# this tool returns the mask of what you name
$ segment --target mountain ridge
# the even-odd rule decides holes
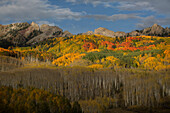
[[[154,24],[153,26],[146,28],[142,30],[138,30],[132,31],[128,33],[127,33],[120,31],[115,32],[105,28],[101,27],[98,28],[94,30],[94,33],[93,31],[89,31],[85,33],[81,33],[84,35],[90,35],[95,34],[102,35],[110,37],[114,37],[129,36],[138,36],[142,35],[155,36],[170,36],[170,28],[166,27],[167,28],[164,28],[157,24]]]
[[[45,24],[43,24],[40,26],[34,22],[33,22],[30,24],[26,22],[24,23],[14,23],[7,25],[0,25],[0,45],[6,45],[2,47],[6,48],[10,46],[24,46],[33,45],[37,43],[41,42],[50,38],[59,37],[66,37],[73,36],[73,34],[68,31],[64,31],[60,28],[57,26],[52,26]],[[93,31],[89,31],[85,33],[81,33],[80,35],[96,35],[94,34],[101,35],[115,38],[116,37],[135,36],[145,35],[152,36],[170,36],[170,28],[164,28],[157,24],[154,24],[153,26],[140,30],[133,31],[129,33],[121,32],[122,31],[115,32],[105,28],[101,27],[98,28]]]
[[[56,26],[50,26],[46,24],[44,24],[40,26],[34,22],[33,22],[30,24],[26,22],[24,23],[14,23],[7,25],[0,25],[0,45],[4,44],[6,45],[5,48],[9,45],[14,46],[23,46],[35,44],[50,38],[59,37],[72,36],[72,34],[70,32],[66,31],[64,31],[60,28]]]

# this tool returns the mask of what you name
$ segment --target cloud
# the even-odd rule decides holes
[[[120,20],[131,19],[142,19],[142,17],[141,17],[136,14],[116,14],[111,16],[103,15],[86,15],[83,17],[88,18],[93,18],[97,20],[101,20],[114,21]]]
[[[86,15],[87,18],[92,18],[104,20],[110,21],[114,21],[124,19],[136,19],[139,23],[136,24],[137,27],[143,29],[143,28],[152,26],[155,22],[156,23],[160,25],[170,25],[170,4],[170,0],[66,0],[67,2],[71,2],[75,4],[93,4],[94,6],[101,5],[108,8],[118,9],[120,11],[130,11],[128,12],[135,11],[146,11],[140,14],[118,14],[110,16],[102,15]],[[141,17],[143,16],[147,16],[144,14],[151,14],[151,12],[155,12],[154,15],[145,17]],[[161,16],[162,18],[159,17]]]
[[[118,8],[121,10],[126,10],[130,11],[137,10],[146,10],[155,11],[155,8],[151,6],[152,5],[148,2],[144,1],[139,1],[141,2],[134,2],[136,3],[130,2],[120,2]]]
[[[116,14],[111,16],[103,15],[86,15],[82,18],[93,18],[97,20],[101,20],[112,21],[123,20],[130,19],[134,19],[138,21],[139,23],[136,24],[136,27],[140,29],[141,29],[152,26],[152,25],[156,23],[157,24],[162,25],[166,25],[164,26],[170,25],[170,18],[157,18],[154,16],[153,15],[145,17],[142,17],[138,14]]]
[[[117,14],[109,16],[107,15],[103,15],[97,14],[91,15],[83,11],[81,12],[77,12],[73,11],[69,8],[65,8],[55,5],[50,4],[49,0],[0,0],[0,23],[22,22],[29,21],[35,21],[39,23],[37,24],[43,24],[56,25],[52,22],[51,24],[48,20],[52,21],[66,19],[71,19],[78,20],[82,18],[91,18],[99,20],[113,21],[129,19],[136,19],[141,22],[136,25],[141,28],[152,25],[152,24],[157,23],[161,25],[170,25],[170,21],[169,23],[170,17],[170,9],[169,4],[170,6],[170,0],[67,0],[65,1],[70,2],[76,4],[82,4],[80,3],[87,4],[92,4],[95,6],[99,5],[103,5],[104,7],[108,7],[118,9],[121,11],[137,11],[135,10],[144,11],[142,10],[151,12],[149,11],[159,12],[156,14],[165,14],[164,18],[159,18],[159,19],[154,16],[142,17],[138,14]],[[116,3],[116,7],[115,5],[114,3]]]
[[[92,4],[96,6],[97,5],[101,4],[106,7],[111,7],[112,2],[113,3],[118,3],[117,7],[112,7],[113,8],[117,8],[121,10],[129,10],[133,11],[134,9],[134,11],[139,10],[146,10],[155,11],[159,13],[170,14],[170,0],[66,0],[67,2],[78,3]]]
[[[79,16],[83,13],[79,12],[74,12],[72,11],[68,8],[62,8],[58,6],[54,5],[51,5],[48,0],[1,0],[0,3],[0,22],[19,21],[26,21],[33,20],[35,21],[49,19],[59,20],[64,19],[79,19]]]
[[[150,16],[145,18],[144,17],[141,21],[141,22],[136,24],[137,28],[143,29],[144,28],[149,27],[156,23],[156,24],[163,25],[170,25],[170,20],[169,22],[170,18],[155,18],[154,16]]]

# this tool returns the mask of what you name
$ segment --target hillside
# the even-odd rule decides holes
[[[57,26],[50,26],[46,24],[44,24],[40,26],[34,22],[33,22],[30,24],[26,22],[24,23],[15,23],[7,25],[0,25],[0,47],[7,48],[10,46],[21,46],[23,47],[37,44],[45,40],[52,39],[56,37],[68,37],[74,35],[68,31],[64,31],[60,28]],[[153,26],[140,30],[133,31],[129,33],[122,32],[120,31],[116,32],[109,30],[105,28],[100,27],[94,30],[94,33],[93,31],[89,31],[86,33],[81,33],[79,34],[86,35],[101,35],[114,38],[119,37],[138,36],[144,36],[142,35],[151,36],[159,36],[166,37],[170,36],[170,28],[164,28],[156,24],[153,25]]]
[[[31,47],[18,47],[11,49],[12,51],[19,52],[20,59],[24,59],[31,62],[46,62],[50,63],[51,62],[57,66],[83,66],[101,68],[133,68],[152,69],[156,70],[165,69],[169,68],[169,48],[170,48],[169,44],[170,38],[168,37],[159,37],[143,36],[120,38],[114,38],[98,35],[77,35],[70,37],[64,37],[49,39]]]
[[[0,0],[0,113],[170,113],[170,0]]]
[[[127,33],[119,31],[115,32],[105,28],[100,27],[94,30],[94,33],[93,31],[89,31],[85,33],[82,34],[87,35],[91,35],[95,34],[102,35],[110,37],[117,37],[132,36],[140,36],[144,35],[149,36],[161,36],[165,37],[170,36],[170,28],[166,27],[167,28],[164,28],[157,24],[155,24],[152,26],[141,30],[137,30]]]
[[[27,93],[27,88],[36,88],[45,90],[64,97],[68,99],[73,103],[77,103],[77,109],[82,109],[82,111],[86,113],[105,112],[136,112],[143,113],[143,108],[146,113],[161,111],[160,112],[169,113],[169,104],[170,100],[169,96],[170,87],[169,89],[170,61],[170,37],[145,36],[125,37],[118,37],[114,38],[101,35],[75,35],[68,37],[58,37],[46,39],[45,40],[26,47],[16,47],[10,46],[8,49],[0,48],[0,85],[2,89],[0,93],[4,93],[3,86],[11,86],[11,88],[21,88],[25,90],[26,96],[24,102],[30,106]],[[16,100],[10,100],[6,107],[14,109],[10,105],[13,103],[17,103],[19,96],[12,95],[16,97]],[[49,101],[44,101],[45,105],[40,110],[43,108],[53,109]],[[56,106],[62,105],[60,106],[67,105],[58,99],[55,101],[59,101]],[[0,95],[0,100],[3,104],[7,100],[2,100]],[[21,108],[26,109],[28,105],[25,105]],[[37,102],[41,104],[42,103],[35,99],[33,100]],[[33,107],[39,108],[37,104]],[[48,96],[43,97],[48,99]],[[68,104],[71,107],[68,109],[74,109]],[[37,93],[42,91],[38,90]],[[22,105],[20,102],[18,105]],[[37,109],[33,109],[34,112]]]
[[[55,109],[51,106],[61,106],[68,105],[59,99],[52,96],[47,96],[48,92],[52,92],[54,94],[60,95],[65,97],[72,102],[78,101],[84,113],[97,113],[106,112],[108,109],[113,109],[109,111],[122,111],[122,113],[129,113],[128,110],[134,111],[138,113],[150,113],[151,109],[154,112],[160,111],[160,113],[169,113],[170,97],[170,87],[169,89],[170,81],[170,72],[166,71],[155,71],[153,70],[149,71],[145,71],[138,69],[118,69],[115,71],[111,69],[94,70],[92,69],[79,67],[47,68],[47,67],[41,68],[32,68],[23,68],[8,72],[0,72],[0,86],[12,86],[9,88],[19,89],[18,93],[15,93],[11,96],[8,94],[14,93],[10,90],[4,90],[7,88],[0,88],[0,105],[3,101],[7,107],[12,108],[17,110],[19,106],[23,108],[24,112],[28,107],[28,111],[32,105],[34,110],[34,108],[41,108]],[[36,88],[45,90],[47,91],[33,90]],[[7,99],[11,99],[7,102],[6,104]],[[37,104],[30,104],[33,103],[37,102]],[[32,93],[28,95],[29,91]],[[126,110],[120,110],[124,108]],[[15,105],[16,107],[10,106]],[[62,110],[66,110],[64,109],[60,108]],[[25,90],[28,88],[29,90]],[[7,93],[9,96],[8,98]],[[142,111],[145,110],[145,112]]]
[[[64,31],[60,28],[56,26],[50,26],[46,24],[44,24],[40,26],[37,24],[33,22],[30,24],[26,22],[24,23],[15,23],[7,25],[0,25],[0,47],[3,47],[7,48],[12,45],[13,46],[26,46],[37,43],[46,39],[50,38],[59,37],[64,36],[62,37],[68,36],[72,36],[72,34],[67,31]]]

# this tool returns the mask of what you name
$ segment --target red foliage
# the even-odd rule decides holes
[[[150,48],[151,47],[155,47],[155,45],[149,45],[148,47]]]
[[[133,37],[126,37],[126,42],[130,42],[134,40],[136,40],[141,41],[141,38]]]
[[[116,47],[130,47],[131,45],[131,43],[129,42],[123,42]]]
[[[113,46],[117,46],[113,43],[108,41],[102,41],[101,44],[102,46],[106,46],[108,50],[114,50]]]
[[[93,43],[92,42],[88,42],[84,41],[85,43],[83,46],[84,50],[86,51],[94,49],[97,49],[97,46]]]

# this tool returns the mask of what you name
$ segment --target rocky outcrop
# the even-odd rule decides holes
[[[33,22],[32,22],[28,28],[20,31],[18,32],[21,34],[25,37],[27,41],[40,34],[41,34],[40,29],[38,25],[39,24],[37,24]]]
[[[28,28],[30,25],[31,24],[25,23],[13,23],[15,24],[5,25],[1,25],[0,28],[0,41],[2,40],[10,43],[14,45],[19,46],[23,44],[25,44],[26,40],[27,41],[23,34],[19,32],[21,31]]]
[[[67,31],[63,32],[64,31],[60,28],[56,26],[50,26],[46,24],[44,24],[39,27],[39,25],[34,22],[30,23],[32,24],[26,23],[16,23],[8,25],[0,25],[0,41],[3,42],[10,43],[12,47],[13,46],[26,46],[27,44],[31,45],[32,44],[39,43],[39,42],[49,38],[58,37],[72,36],[72,34],[71,33]],[[0,45],[2,48],[3,46],[4,45]]]
[[[130,36],[140,36],[142,34],[138,31],[133,31],[127,34]]]
[[[62,37],[69,37],[74,35],[68,31],[64,31]]]
[[[94,33],[93,31],[89,31],[85,33],[82,34],[85,35],[91,35],[96,34],[110,37],[117,37],[126,36],[126,33],[124,32],[119,32],[121,31],[116,32],[109,30],[105,28],[99,27],[101,28],[95,29]]]
[[[127,35],[134,36],[146,35],[151,36],[170,36],[170,28],[166,27],[166,28],[161,27],[160,25],[154,24],[153,26],[149,27],[139,31],[140,30],[133,31],[129,33],[122,32],[118,31],[119,32],[114,32],[105,28],[99,27],[101,28],[95,29],[94,35],[95,34],[97,34],[106,36],[110,37],[114,37],[129,36]],[[87,35],[91,33],[89,32],[85,33],[82,34],[87,34]]]
[[[40,31],[43,33],[33,38],[26,43],[28,44],[32,44],[37,43],[49,38],[60,37],[68,37],[74,35],[72,34],[68,31],[64,31],[64,33],[62,29],[56,26],[51,26],[44,24],[40,26]]]
[[[85,33],[82,33],[82,35],[93,35],[95,33],[93,31],[89,31]]]
[[[147,35],[156,35],[157,36],[165,34],[164,33],[164,28],[156,24],[155,24],[151,27],[147,28],[142,31],[142,34]]]
[[[127,35],[125,32],[123,32],[117,31],[119,32],[115,32],[114,35],[117,37],[123,37]]]
[[[56,26],[51,26],[44,24],[40,26],[40,31],[43,32],[39,35],[34,37],[26,43],[29,44],[34,44],[42,41],[49,38],[60,37],[62,36],[63,32],[63,30]]]
[[[0,25],[0,39],[4,38],[6,35],[10,34],[15,33],[23,29],[25,29],[29,27],[30,25],[27,23],[12,23],[14,24],[4,25]]]
[[[165,30],[165,34],[166,36],[170,36],[170,28],[166,27]]]
[[[116,33],[112,31],[105,28],[99,27],[101,28],[95,29],[94,34],[97,34],[106,36],[111,37],[115,37],[114,33]]]
[[[50,26],[46,24],[44,24],[39,27],[39,25],[34,22],[30,23],[32,24],[26,23],[15,23],[7,25],[1,25],[0,23],[0,46],[3,47],[7,48],[9,45],[12,46],[22,46],[31,45],[37,43],[38,43],[49,38],[60,37],[68,37],[74,35],[67,31],[64,31],[60,28],[56,26]],[[79,34],[82,35],[90,35],[97,34],[106,36],[111,37],[120,37],[129,35],[132,36],[148,35],[153,36],[170,36],[170,28],[164,28],[159,25],[155,24],[153,26],[149,27],[139,31],[140,30],[133,31],[129,33],[121,32],[120,31],[116,32],[101,27],[97,29],[95,29],[94,33],[93,31],[89,31],[85,33]]]
[[[170,36],[169,34],[170,32],[170,28],[166,27],[168,28],[164,28],[157,24],[154,24],[153,26],[146,28],[140,31],[133,31],[133,34],[132,32],[128,34],[134,36],[141,35],[156,36]]]

